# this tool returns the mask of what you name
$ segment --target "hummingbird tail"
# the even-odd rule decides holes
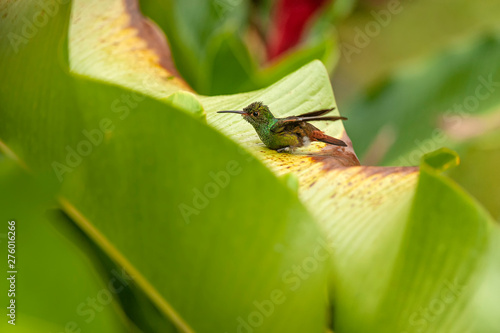
[[[346,147],[348,145],[343,141],[327,135],[320,131],[316,131],[312,133],[315,140],[326,143],[338,146],[342,146]]]

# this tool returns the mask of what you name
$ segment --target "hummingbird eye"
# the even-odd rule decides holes
[[[252,115],[255,117],[257,117],[259,114],[259,112],[255,111],[254,111]]]

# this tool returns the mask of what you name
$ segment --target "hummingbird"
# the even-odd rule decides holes
[[[338,116],[323,116],[336,108],[332,108],[314,111],[295,116],[291,116],[283,118],[276,118],[271,112],[268,106],[260,102],[253,102],[241,111],[216,111],[219,113],[232,113],[241,114],[245,120],[253,126],[261,140],[268,148],[282,152],[288,149],[293,149],[299,147],[306,146],[313,141],[319,141],[338,146],[348,146],[344,141],[326,135],[325,133],[308,122],[311,121],[326,121],[347,120],[347,118]]]

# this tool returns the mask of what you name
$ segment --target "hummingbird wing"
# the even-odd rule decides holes
[[[302,122],[315,121],[330,121],[343,120],[347,120],[347,117],[335,116],[328,116],[324,117],[318,116],[310,116],[306,117],[300,116],[293,116],[289,117],[276,119],[278,120],[272,125],[270,129],[273,132],[278,133],[286,128],[297,124]],[[314,112],[319,112],[318,110]],[[325,110],[320,110],[323,111]]]
[[[332,108],[319,110],[306,113],[298,115],[296,116],[299,117],[310,117],[321,116],[330,112],[334,110],[336,108],[334,107]]]
[[[295,119],[282,118],[284,119],[278,119],[275,124],[271,127],[271,131],[276,134],[288,133],[296,135],[298,138],[300,143],[303,143],[306,136],[311,141],[319,141],[339,146],[347,146],[347,144],[343,141],[327,135],[323,132],[311,124],[307,122],[303,121],[289,121]],[[324,118],[330,118],[329,116]],[[321,120],[325,120],[322,117]],[[342,118],[340,117],[334,117],[337,118]]]

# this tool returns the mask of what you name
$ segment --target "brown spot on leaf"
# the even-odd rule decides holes
[[[417,167],[389,167],[371,166],[367,166],[362,168],[362,173],[366,175],[367,176],[375,176],[380,175],[381,177],[385,177],[394,174],[394,173],[406,175],[411,173],[418,172],[419,168]]]
[[[175,77],[182,82],[183,89],[193,92],[193,91],[179,74],[172,58],[171,52],[167,42],[167,38],[161,29],[151,20],[143,16],[139,9],[138,0],[126,0],[124,1],[127,13],[130,17],[130,21],[129,25],[137,30],[139,37],[147,43],[149,49],[151,49],[159,58],[159,65],[164,68]],[[170,75],[167,79],[171,79]]]
[[[347,144],[347,147],[343,147],[331,145],[327,145],[318,153],[314,154],[311,158],[313,162],[317,162],[322,163],[324,168],[328,170],[340,167],[357,166],[361,165],[352,147],[352,143],[350,139],[344,130],[342,134],[341,140]]]

